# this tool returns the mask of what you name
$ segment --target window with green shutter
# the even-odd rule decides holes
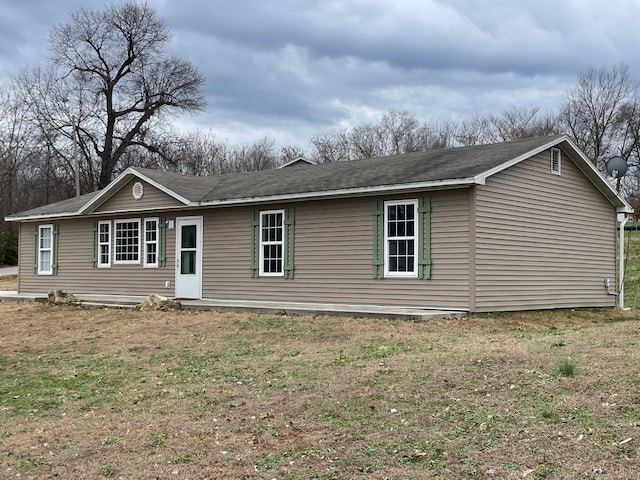
[[[41,275],[56,275],[58,270],[58,225],[47,224],[45,225],[39,225],[35,227],[34,236],[34,274]]]
[[[252,277],[259,277],[277,276],[294,279],[295,243],[295,213],[293,208],[274,210],[256,210],[252,211],[251,232],[251,269]]]
[[[431,275],[431,211],[430,198],[426,197],[418,199],[383,201],[374,201],[373,220],[373,278],[412,278],[429,279]]]

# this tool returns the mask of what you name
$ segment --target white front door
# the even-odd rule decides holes
[[[175,294],[176,298],[195,299],[201,298],[202,280],[202,217],[178,217],[176,220],[176,263]]]

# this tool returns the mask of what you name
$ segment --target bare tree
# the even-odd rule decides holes
[[[628,66],[623,64],[609,70],[604,68],[590,68],[579,76],[577,85],[569,94],[567,99],[561,107],[560,117],[563,125],[581,150],[596,164],[603,155],[613,154],[619,139],[619,124],[621,109],[626,105],[634,101],[637,84],[632,78]]]
[[[321,135],[316,135],[311,139],[312,153],[312,158],[319,163],[331,163],[351,160],[350,145],[346,130],[328,133]]]
[[[378,122],[361,124],[312,138],[311,145],[313,150],[311,156],[320,163],[324,163],[350,160],[360,158],[368,158],[450,147],[453,140],[451,123],[431,124],[423,123],[406,111],[392,110],[383,115]]]
[[[489,115],[489,127],[492,131],[492,141],[498,142],[503,141],[510,141],[518,139],[536,137],[554,134],[559,132],[559,123],[556,115],[549,114],[541,115],[539,107],[531,107],[514,105],[510,108],[503,111],[501,115]]]
[[[274,141],[265,137],[251,144],[247,144],[236,146],[230,153],[230,163],[233,167],[233,172],[243,172],[270,169],[276,168],[278,161],[277,157],[274,153]]]
[[[455,140],[458,145],[465,146],[472,146],[491,142],[492,136],[490,129],[490,122],[488,117],[483,115],[475,114],[470,119],[461,121],[456,128]]]
[[[149,129],[153,122],[161,122],[167,112],[196,112],[205,105],[201,90],[204,80],[197,68],[187,61],[166,55],[165,51],[171,36],[165,24],[149,5],[128,2],[99,11],[82,8],[71,14],[70,22],[53,28],[50,39],[51,69],[34,71],[22,74],[17,81],[37,120],[42,134],[52,149],[60,153],[70,166],[69,146],[75,130],[84,160],[85,173],[94,188],[103,188],[111,181],[128,149],[138,147],[159,155],[162,151],[149,134]]]
[[[293,145],[288,145],[280,148],[280,153],[279,163],[284,164],[302,157],[303,159],[305,156],[304,150],[297,146]]]

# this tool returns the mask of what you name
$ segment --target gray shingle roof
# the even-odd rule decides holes
[[[52,216],[76,213],[79,209],[92,199],[98,195],[101,191],[96,191],[90,193],[84,194],[80,196],[49,204],[12,215],[11,215],[6,218],[29,216],[50,215]]]
[[[268,170],[236,174],[230,174],[207,177],[193,177],[144,169],[136,170],[193,202],[210,202],[246,198],[264,197],[359,188],[452,180],[474,177],[546,144],[562,136],[533,138],[496,144],[436,150],[326,164],[310,165],[300,168]]]
[[[373,191],[399,186],[403,188],[440,182],[447,184],[459,183],[494,172],[515,160],[523,158],[550,145],[563,143],[569,148],[573,148],[563,135],[532,138],[495,144],[417,152],[392,156],[357,160],[347,162],[312,165],[296,168],[289,168],[204,177],[190,176],[139,168],[132,169],[130,173],[152,181],[166,191],[180,196],[190,206],[195,206],[228,202],[241,203],[246,199],[292,198],[316,194],[329,196],[362,189]],[[12,215],[6,218],[12,220],[37,217],[78,215],[82,210],[89,212],[116,192],[131,177],[123,175],[104,190]],[[627,205],[601,176],[590,166],[581,168],[615,206]]]

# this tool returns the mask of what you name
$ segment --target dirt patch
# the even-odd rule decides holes
[[[343,478],[635,478],[640,430],[640,398],[637,394],[640,323],[634,315],[610,311],[575,311],[492,316],[421,323],[369,319],[182,312],[146,312],[0,302],[0,478],[242,478],[246,479]]]

